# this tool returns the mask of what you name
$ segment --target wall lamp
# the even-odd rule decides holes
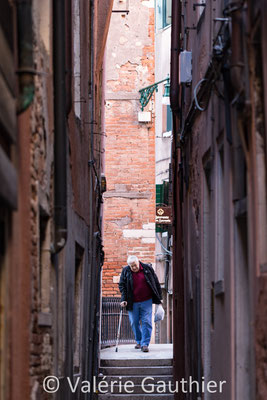
[[[169,104],[170,88],[170,79],[168,75],[167,78],[164,79],[146,87],[140,90],[139,89],[140,96],[141,96],[139,100],[141,105],[141,110],[143,111],[145,106],[147,105],[151,98],[154,92],[154,91],[158,92],[158,85],[161,83],[166,82],[164,85],[164,92],[162,102],[163,104],[167,105]]]

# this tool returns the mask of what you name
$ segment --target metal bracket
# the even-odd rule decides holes
[[[170,79],[168,76],[167,78],[148,86],[144,88],[139,90],[139,92],[141,96],[139,100],[141,105],[141,110],[143,111],[144,108],[148,103],[152,96],[155,90],[157,93],[158,89],[158,85],[161,83],[165,82],[169,83]]]
[[[152,96],[155,90],[157,93],[158,89],[158,85],[157,84],[153,84],[155,85],[152,85],[139,91],[141,95],[140,100],[142,112],[144,108],[148,103]]]
[[[230,18],[217,18],[213,19],[214,21],[215,22],[229,22]]]
[[[129,10],[112,10],[112,13],[120,13],[125,14],[123,13],[129,14]]]
[[[184,28],[185,30],[186,35],[188,32],[188,31],[193,30],[197,30],[197,26],[189,27],[187,26]]]

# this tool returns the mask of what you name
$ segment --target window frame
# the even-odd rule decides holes
[[[169,23],[167,23],[167,1],[170,1],[170,8],[171,6],[171,0],[155,0],[156,16],[156,21],[155,26],[157,31],[163,30],[171,25],[171,22]],[[171,17],[170,15],[170,21],[171,19]]]

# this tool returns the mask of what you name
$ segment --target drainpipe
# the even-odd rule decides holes
[[[180,152],[178,152],[178,143],[179,113],[180,109],[179,98],[179,56],[181,44],[180,42],[181,26],[181,0],[172,0],[172,16],[171,49],[171,63],[170,100],[173,117],[172,163],[172,185],[173,199],[172,203],[173,221],[173,318],[176,318],[173,322],[173,361],[174,381],[181,381],[185,376],[185,324],[184,301],[184,276],[182,252],[182,232],[181,209],[181,201],[179,191],[180,186],[179,167],[179,162]],[[175,399],[182,399],[184,394],[175,392]]]
[[[54,207],[55,237],[55,252],[57,253],[65,246],[67,238],[67,177],[66,173],[67,149],[66,118],[66,99],[65,76],[66,72],[65,67],[65,1],[53,0],[53,58],[54,80],[54,188],[54,194],[55,198]]]
[[[242,10],[241,6],[235,10],[231,11],[232,23],[232,51],[231,64],[232,62],[231,69],[231,78],[232,84],[238,94],[241,94],[244,90],[244,83],[243,79],[244,71],[244,65],[243,42],[243,25]]]
[[[91,21],[90,28],[90,53],[91,67],[89,79],[90,80],[89,103],[90,130],[89,173],[90,178],[89,185],[89,216],[88,239],[88,254],[89,270],[88,272],[91,280],[89,288],[88,325],[88,332],[89,330],[88,343],[87,368],[87,374],[86,372],[87,379],[91,380],[94,375],[94,370],[98,367],[98,363],[96,361],[96,357],[98,357],[98,347],[94,347],[95,312],[95,303],[96,277],[95,247],[95,243],[96,237],[94,236],[95,220],[95,215],[96,211],[95,209],[94,186],[95,179],[94,162],[95,164],[94,155],[94,133],[96,129],[95,118],[95,30],[96,26],[95,21],[96,6],[94,1],[90,0],[90,17]]]
[[[105,150],[106,144],[106,127],[105,114],[104,109],[105,111],[106,89],[106,69],[107,65],[106,60],[106,48],[105,50],[103,59],[102,70],[103,70],[102,75],[102,101],[101,108],[102,106],[101,119],[101,149]],[[102,265],[100,272],[99,289],[100,297],[98,324],[99,328],[99,335],[100,341],[99,339],[98,356],[98,371],[100,366],[100,361],[101,339],[101,332],[102,310]],[[102,187],[105,177],[105,151],[101,155],[101,195],[106,189]],[[104,230],[103,206],[101,208],[101,216],[100,214],[101,222],[101,237]]]
[[[200,265],[198,264],[195,269],[195,273],[196,295],[196,324],[197,336],[196,340],[197,348],[197,380],[199,383],[200,386],[202,382],[201,378],[202,376],[202,364],[201,343],[201,292],[201,284],[200,269]]]
[[[66,18],[65,25],[66,25],[65,29],[65,33],[66,41],[65,47],[66,55],[65,53],[66,59],[66,69],[65,73],[66,81],[66,114],[68,115],[70,112],[72,108],[72,31],[72,0],[65,0],[65,12]]]
[[[180,43],[181,21],[181,0],[172,0],[172,16],[171,39],[171,57],[170,80],[170,103],[172,111],[175,115],[178,115],[179,107],[179,63]]]
[[[103,70],[102,75],[102,104],[101,106],[103,111],[101,115],[101,135],[102,141],[101,139],[102,144],[101,149],[105,149],[106,145],[106,127],[105,114],[104,110],[105,110],[106,90],[106,75],[107,61],[106,63],[107,57],[106,50],[105,50],[103,59],[103,63],[102,70]],[[101,155],[101,159],[102,171],[101,171],[105,176],[105,153],[104,151]]]
[[[265,0],[261,1],[262,26],[262,47],[263,67],[263,73],[264,89],[265,95],[267,92],[267,72],[266,53],[265,40],[263,38],[267,38],[267,23],[266,25],[267,17],[267,5]],[[265,144],[266,164],[266,170],[267,168],[267,118],[265,118]],[[265,101],[264,104],[264,112],[266,116],[267,114],[267,101]]]
[[[34,97],[34,74],[37,72],[34,70],[33,51],[32,10],[32,0],[16,0],[15,3],[16,11],[17,33],[17,43],[18,51],[17,49],[18,67],[17,71],[18,77],[19,92],[18,96],[17,113],[19,114],[27,109],[32,102]]]

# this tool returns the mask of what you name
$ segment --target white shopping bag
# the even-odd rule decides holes
[[[159,305],[156,305],[155,312],[154,322],[162,321],[164,318],[165,312],[161,304],[157,304]]]

